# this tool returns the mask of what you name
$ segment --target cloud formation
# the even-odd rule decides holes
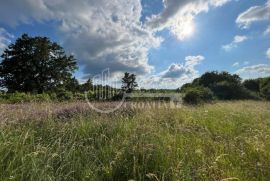
[[[239,62],[235,62],[232,66],[233,67],[238,67],[240,65]]]
[[[270,48],[268,48],[268,50],[266,52],[267,57],[270,59]]]
[[[181,39],[185,35],[186,27],[193,25],[195,16],[201,12],[207,12],[210,7],[217,7],[226,3],[231,0],[164,0],[164,10],[159,14],[148,18],[145,24],[141,23],[142,7],[140,0],[79,0],[15,0],[0,1],[0,23],[4,23],[11,26],[15,26],[23,24],[55,22],[57,26],[57,31],[61,33],[60,38],[63,43],[64,48],[75,54],[76,58],[83,69],[83,73],[86,75],[99,73],[104,69],[109,67],[111,72],[116,75],[124,71],[132,72],[141,75],[149,74],[155,69],[148,62],[148,56],[149,50],[161,46],[162,38],[157,36],[155,32],[168,28]]]
[[[258,65],[247,66],[240,69],[236,71],[236,73],[241,75],[242,77],[247,78],[248,78],[265,77],[270,75],[270,65],[264,64],[256,64]]]
[[[95,74],[108,67],[110,68],[112,72],[125,71],[135,72],[138,74],[150,73],[153,68],[148,63],[148,53],[149,49],[160,46],[161,38],[153,36],[153,32],[149,31],[142,27],[140,20],[142,8],[139,0],[125,1],[127,0],[98,0],[79,0],[75,1],[71,0],[22,0],[18,2],[15,0],[1,2],[0,11],[1,20],[12,25],[16,25],[22,23],[30,23],[34,21],[42,22],[50,20],[57,21],[59,25],[58,29],[63,36],[64,47],[75,54],[80,64],[83,65],[85,74]]]
[[[269,19],[270,15],[270,0],[268,0],[264,5],[260,6],[255,6],[251,7],[242,13],[237,17],[236,22],[238,25],[240,27],[246,29],[244,28],[249,28],[249,26],[253,23],[257,21],[261,21]]]
[[[170,65],[170,67],[165,71],[161,73],[161,77],[164,78],[170,78],[174,79],[175,78],[179,78],[183,76],[186,76],[193,77],[198,73],[195,69],[195,66],[199,64],[201,61],[205,59],[203,56],[199,55],[197,56],[187,56],[185,59],[185,63],[183,64],[174,64]]]
[[[226,3],[230,1],[231,0],[164,0],[164,8],[163,12],[158,15],[155,15],[147,19],[146,25],[150,28],[156,30],[156,31],[161,30],[165,28],[167,28],[177,37],[181,40],[185,39],[188,33],[190,33],[186,31],[190,31],[192,30],[186,28],[189,28],[193,26],[194,26],[194,20],[195,16],[202,12],[206,12],[208,11],[210,6],[217,7],[221,6]]]
[[[265,31],[264,30],[264,35],[270,35],[270,27],[269,25]]]
[[[81,59],[81,63],[85,66],[85,73],[95,73],[107,67],[113,72],[125,71],[134,72],[141,74],[150,73],[153,68],[148,63],[148,53],[149,49],[160,46],[161,38],[153,36],[154,33],[143,28],[140,22],[141,12],[141,6],[140,1],[131,1],[121,0],[121,2],[115,0],[113,1],[102,0],[100,1],[94,1],[88,5],[83,12],[81,10],[81,15],[75,15],[76,13],[71,13],[69,17],[65,18],[60,28],[65,33],[70,35],[65,38],[65,46],[72,50],[79,59]]]
[[[238,35],[236,36],[235,36],[233,41],[230,43],[226,45],[223,45],[222,47],[225,51],[229,51],[234,48],[237,48],[238,44],[243,42],[247,40],[249,38],[246,36],[242,36]]]
[[[250,63],[247,61],[243,61],[245,62],[236,62],[231,66],[234,67],[238,67],[242,65],[245,66],[246,66]]]
[[[151,76],[143,80],[141,80],[143,87],[148,88],[156,87],[157,88],[177,88],[186,83],[191,81],[199,76],[199,72],[197,71],[195,67],[201,63],[205,58],[201,55],[196,55],[198,56],[189,56],[185,57],[185,62],[183,63],[176,63],[172,64],[164,71],[157,75]]]
[[[14,37],[12,34],[8,33],[5,29],[0,27],[0,55],[2,54],[5,48],[7,48],[7,47],[11,42],[11,41]]]

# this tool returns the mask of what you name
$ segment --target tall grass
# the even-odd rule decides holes
[[[243,101],[239,102],[223,102],[196,107],[185,106],[180,109],[155,108],[140,110],[132,110],[128,109],[108,115],[99,114],[88,110],[78,111],[67,117],[56,116],[62,111],[57,112],[52,116],[43,116],[44,120],[36,119],[41,114],[37,112],[37,117],[32,114],[22,121],[18,118],[16,122],[10,120],[1,123],[0,144],[0,180],[268,180],[270,176],[270,103],[250,101]],[[7,116],[4,111],[11,111],[9,105],[3,105],[1,114]],[[66,112],[72,112],[72,108],[65,108]],[[19,109],[14,109],[15,113]]]

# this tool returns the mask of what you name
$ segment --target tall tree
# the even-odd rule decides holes
[[[74,93],[75,92],[81,91],[78,89],[80,89],[80,85],[78,80],[74,77],[69,79],[68,79],[63,86],[65,87],[63,88]]]
[[[131,74],[127,72],[124,75],[123,79],[122,77],[122,90],[127,93],[131,93],[137,86],[138,88],[138,85],[136,81],[136,76],[135,74]]]
[[[56,43],[52,42],[46,37],[31,37],[24,33],[20,38],[18,38],[14,44],[10,44],[4,52],[1,57],[3,59],[0,65],[0,70],[1,86],[6,87],[9,92],[19,91],[22,92],[37,92],[39,93],[50,90],[59,85],[63,84],[66,80],[70,80],[73,72],[77,67],[75,59],[72,55],[69,56],[65,54],[65,52],[61,46]]]
[[[93,84],[92,79],[89,78],[85,83],[80,86],[81,88],[79,89],[83,92],[86,92],[92,90],[93,88]]]

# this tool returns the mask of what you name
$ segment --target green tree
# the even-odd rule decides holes
[[[254,92],[259,92],[260,90],[260,79],[248,79],[250,80],[246,80],[243,82],[243,86],[247,89]]]
[[[266,77],[268,78],[264,78],[260,79],[260,93],[262,97],[268,100],[270,100],[270,77]]]
[[[65,52],[61,46],[56,43],[52,42],[46,37],[31,37],[24,33],[20,38],[18,38],[14,44],[10,44],[1,56],[3,60],[0,65],[1,86],[7,88],[9,92],[13,92],[17,91],[22,92],[36,92],[40,93],[51,90],[59,85],[63,84],[67,80],[71,78],[73,72],[77,67],[76,62],[73,56],[67,56]]]
[[[219,98],[220,99],[225,100],[242,99],[246,99],[251,98],[251,97],[247,91],[241,84],[238,84],[234,82],[225,81],[221,81],[216,84],[215,85],[213,89],[212,89],[215,94],[215,96]]]
[[[206,87],[210,89],[214,94],[214,95],[220,99],[226,99],[224,100],[233,99],[243,99],[247,97],[248,97],[247,93],[241,83],[241,79],[239,75],[233,74],[233,75],[227,72],[218,72],[215,71],[211,72],[207,72],[195,81],[193,82],[196,86],[198,83],[198,85]]]
[[[214,96],[212,91],[208,88],[200,86],[195,86],[195,85],[192,87],[193,86],[189,86],[182,90],[184,94],[183,100],[185,103],[192,104],[197,104],[205,102],[208,102],[214,100]]]
[[[68,91],[70,91],[74,93],[77,92],[79,92],[80,86],[79,82],[74,76],[73,78],[67,79],[64,85],[64,88]]]
[[[211,72],[207,72],[200,77],[196,79],[191,83],[183,85],[181,89],[181,92],[185,92],[185,90],[194,87],[201,86],[207,88],[209,88],[213,93],[216,98],[226,100],[237,99],[255,99],[259,98],[255,94],[250,91],[249,91],[242,85],[240,76],[239,75],[233,74],[233,75],[227,72],[220,72],[215,71]]]
[[[93,83],[91,79],[89,78],[85,83],[80,86],[80,90],[83,92],[87,92],[93,90]]]
[[[138,87],[138,85],[136,81],[136,76],[135,74],[131,74],[127,72],[124,75],[123,79],[122,77],[122,91],[127,92],[125,93],[130,93],[134,90],[135,90],[136,87]]]
[[[222,82],[226,81],[229,82],[234,85],[241,85],[241,78],[239,77],[240,76],[235,74],[231,75],[230,73],[226,72],[220,72],[215,71],[211,72],[207,72],[204,74],[199,78],[194,80],[193,84],[198,84],[202,86],[207,87],[211,89],[213,89],[216,85],[218,82]]]

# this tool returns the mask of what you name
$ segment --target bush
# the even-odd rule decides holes
[[[6,96],[6,100],[11,103],[18,103],[31,102],[33,100],[31,95],[26,93],[14,92],[16,93],[8,94]]]
[[[47,102],[52,100],[50,95],[46,93],[41,93],[43,94],[39,94],[33,95],[33,98],[31,98],[35,101],[40,102]]]
[[[85,98],[85,94],[83,93],[76,93],[78,92],[74,93],[73,98],[76,100],[84,100]]]
[[[57,100],[62,101],[67,101],[73,99],[73,93],[69,91],[63,90],[65,89],[61,89],[56,93],[57,97]]]
[[[190,90],[192,87],[196,87],[200,86],[202,87],[209,88],[212,92],[216,98],[223,100],[230,100],[253,99],[257,99],[255,100],[261,99],[260,95],[263,95],[266,99],[268,93],[267,89],[268,85],[265,85],[261,84],[262,86],[260,87],[265,87],[263,93],[262,91],[259,95],[260,88],[258,85],[261,80],[262,79],[248,80],[244,81],[242,85],[241,80],[241,78],[237,75],[235,74],[231,75],[230,73],[226,72],[217,72],[213,71],[215,72],[207,72],[200,77],[196,79],[191,83],[190,83],[183,85],[180,91],[185,94],[186,90]],[[269,100],[270,98],[270,92],[269,94]]]
[[[87,91],[89,92],[86,92],[88,100],[95,100],[98,98],[94,97],[97,95],[92,91]],[[85,98],[85,93],[84,95],[84,100]]]
[[[0,92],[0,101],[3,102],[6,98],[6,94],[2,92]]]
[[[254,92],[259,92],[260,90],[260,80],[258,79],[248,79],[250,80],[246,80],[243,82],[243,86],[247,89]]]
[[[240,85],[233,82],[223,81],[222,82],[218,82],[213,88],[213,91],[218,98],[224,100],[241,99],[245,97],[243,94],[244,92],[244,88]]]
[[[260,95],[264,98],[268,100],[270,100],[270,76],[269,78],[265,78],[261,79],[260,84]]]
[[[51,100],[56,100],[57,102],[57,94],[54,92],[49,92],[48,95],[49,95]]]
[[[195,84],[191,83],[186,83],[188,84],[184,84],[180,89],[180,92],[184,93],[185,91],[195,86]]]
[[[241,85],[241,78],[237,75],[235,74],[231,75],[230,73],[226,72],[219,72],[213,71],[215,72],[207,72],[201,76],[201,77],[194,80],[193,83],[194,84],[198,84],[198,85],[210,88],[214,93],[213,88],[214,86],[220,82],[225,82],[223,81],[229,82],[235,85]]]
[[[184,94],[185,92],[185,96],[183,97],[183,101],[188,104],[198,104],[211,101],[214,99],[213,92],[208,88],[207,88],[200,86],[193,86],[195,87],[190,87],[186,89],[185,88]]]
[[[233,82],[223,81],[218,83],[217,83],[213,89],[216,97],[222,100],[232,100],[251,99],[260,99],[258,95],[254,92],[251,91],[247,89],[243,86],[235,83]]]
[[[24,93],[16,92],[14,93],[0,93],[0,101],[4,103],[17,103],[34,102],[42,102],[46,101],[46,102],[51,100],[51,98],[49,94],[44,94],[46,93],[40,94],[34,94]]]

